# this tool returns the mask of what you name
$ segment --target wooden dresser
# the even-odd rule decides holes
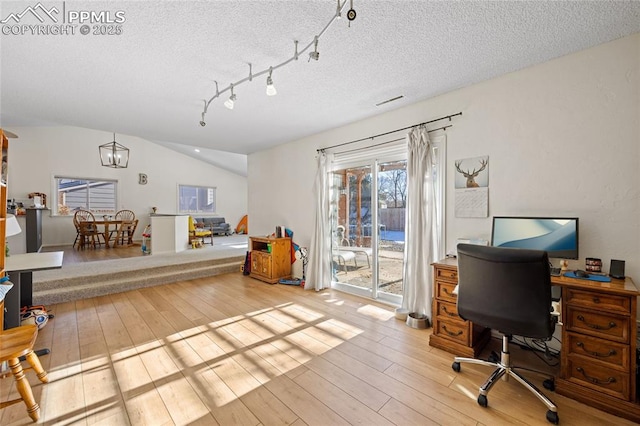
[[[485,328],[464,320],[458,316],[456,303],[458,298],[454,293],[458,278],[456,259],[446,259],[433,264],[434,270],[433,323],[433,331],[429,341],[430,345],[460,356],[476,357],[490,338],[490,329]]]
[[[614,279],[610,282],[601,282],[573,278],[552,276],[551,283],[562,287],[562,341],[560,373],[556,380],[556,392],[602,410],[640,423],[640,403],[636,386],[637,298],[640,294],[630,277],[623,280]],[[457,316],[456,299],[452,292],[457,282],[457,259],[445,259],[434,264],[433,333],[430,339],[430,345],[461,356],[476,356],[488,339],[490,330],[483,330]]]
[[[560,375],[556,381],[556,391],[560,394],[573,398],[600,409],[640,423],[640,402],[637,397],[636,380],[637,298],[639,293],[630,278],[604,283],[560,277],[552,277],[552,283],[562,286],[562,317],[563,325]]]
[[[281,279],[287,279],[291,278],[291,238],[280,238],[250,237],[251,265],[250,276],[268,283],[273,284],[277,283]]]

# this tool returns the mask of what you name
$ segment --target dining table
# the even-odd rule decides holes
[[[109,242],[112,232],[117,231],[118,227],[123,221],[114,219],[104,219],[100,220],[96,219],[94,222],[98,227],[99,230],[101,226],[103,230],[102,234],[104,238],[106,248],[110,248]],[[110,226],[114,225],[113,228]]]

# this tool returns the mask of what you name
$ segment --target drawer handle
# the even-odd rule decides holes
[[[616,350],[612,349],[610,350],[608,354],[595,352],[596,351],[588,351],[584,346],[583,342],[577,342],[577,346],[583,349],[583,351],[590,355],[603,358],[615,355],[617,354]]]
[[[448,312],[447,307],[445,306],[443,306],[442,309],[443,312],[447,315],[451,317],[457,317],[457,313],[455,312]]]
[[[457,333],[451,332],[448,329],[447,331],[446,325],[443,325],[442,327],[445,332],[449,335],[453,337],[455,337],[459,336],[463,334],[463,331],[458,331]]]
[[[443,292],[448,295],[450,296],[453,294],[449,293],[449,292],[447,288],[443,288]]]
[[[586,326],[598,330],[609,330],[615,327],[616,327],[616,323],[612,321],[608,324],[608,327],[604,327],[596,324],[591,324],[586,322],[584,316],[578,314],[577,319],[580,321],[584,322]]]
[[[601,302],[599,298],[600,297],[593,297],[593,302],[597,304]]]
[[[590,376],[586,374],[584,370],[580,367],[576,367],[577,371],[581,373],[586,379],[592,383],[600,385],[606,385],[611,384],[616,382],[616,379],[613,377],[609,377],[606,381],[602,381],[596,378]]]

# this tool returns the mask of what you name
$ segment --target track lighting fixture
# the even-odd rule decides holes
[[[312,58],[313,59],[317,61],[319,60],[319,52],[317,51],[318,43],[318,37],[317,35],[314,39],[314,51],[309,53],[309,62]]]
[[[233,110],[236,98],[236,96],[233,91],[233,86],[232,84],[230,88],[231,92],[231,95],[228,100],[224,102],[224,106],[229,109],[232,110]]]
[[[208,107],[207,102],[208,101],[204,100],[204,109],[201,115],[201,121],[199,122],[202,127],[205,127],[206,125],[205,119],[205,115],[207,111]]]
[[[277,90],[273,84],[272,75],[272,68],[270,68],[269,72],[269,76],[267,77],[267,81],[266,94],[269,96],[273,96],[277,94]]]
[[[247,81],[252,81],[254,77],[257,77],[264,74],[268,74],[266,93],[269,97],[275,95],[277,92],[273,84],[272,75],[273,70],[285,66],[294,60],[298,60],[299,56],[310,50],[313,45],[313,51],[309,52],[308,61],[314,60],[319,61],[318,43],[320,39],[329,28],[334,21],[340,19],[342,15],[342,11],[346,8],[348,1],[350,5],[347,15],[349,25],[356,17],[356,13],[353,7],[353,0],[337,0],[336,10],[327,24],[313,39],[313,40],[302,49],[298,51],[298,40],[294,40],[294,53],[292,57],[276,65],[270,67],[254,74],[252,68],[252,64],[249,62],[249,75],[219,91],[217,80],[215,83],[216,87],[216,93],[207,101],[205,101],[205,106],[201,116],[200,125],[204,127],[206,124],[204,120],[209,104],[215,99],[220,97],[222,93],[230,91],[230,96],[223,104],[229,109],[233,109],[235,104],[236,96],[233,91],[234,87]]]

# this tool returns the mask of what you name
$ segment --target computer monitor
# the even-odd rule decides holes
[[[578,259],[578,240],[579,233],[578,218],[526,217],[518,217],[496,216],[493,220],[491,245],[498,247],[509,247],[541,250],[545,250],[550,258]]]

